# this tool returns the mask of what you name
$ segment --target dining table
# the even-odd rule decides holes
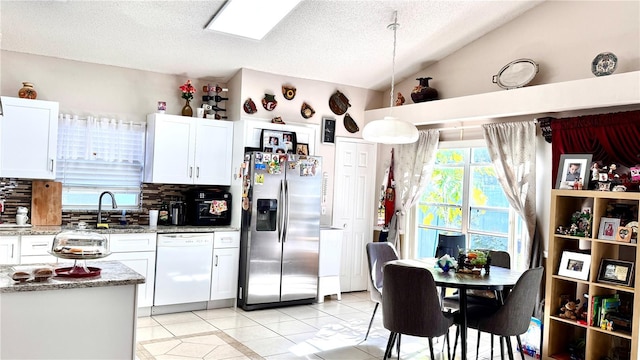
[[[492,290],[500,293],[513,287],[524,272],[495,266],[490,266],[489,273],[483,269],[479,274],[473,273],[457,272],[454,268],[446,272],[436,266],[437,258],[427,258],[423,259],[408,259],[398,260],[399,263],[403,263],[410,266],[423,267],[429,270],[433,276],[436,285],[443,288],[454,288],[459,289],[460,317],[461,359],[466,359],[467,351],[467,329],[468,325],[467,312],[467,290]]]

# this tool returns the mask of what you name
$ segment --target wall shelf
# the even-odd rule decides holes
[[[509,90],[503,90],[487,93],[393,107],[393,116],[409,121],[417,125],[426,125],[460,121],[467,121],[493,119],[527,115],[550,114],[562,112],[602,108],[618,108],[623,109],[640,104],[640,71],[634,71],[606,76],[533,86]],[[389,107],[365,111],[365,122],[389,116]]]

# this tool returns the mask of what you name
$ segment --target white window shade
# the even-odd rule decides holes
[[[75,208],[84,209],[97,207],[99,193],[108,190],[113,192],[117,198],[122,197],[123,201],[118,202],[119,208],[137,208],[142,178],[144,159],[145,124],[113,119],[92,117],[82,118],[61,113],[59,120],[56,180],[63,183],[63,207],[69,209]]]

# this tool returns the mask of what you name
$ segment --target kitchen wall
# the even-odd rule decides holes
[[[38,92],[38,99],[59,101],[61,113],[69,113],[81,116],[90,115],[104,116],[144,122],[147,114],[156,111],[157,101],[167,101],[167,114],[179,114],[184,104],[178,87],[186,81],[187,77],[54,58],[7,51],[0,51],[0,93],[4,96],[16,96],[24,80],[32,82]],[[320,126],[322,117],[329,116],[337,120],[337,136],[360,137],[361,132],[353,134],[347,132],[342,124],[344,116],[337,116],[330,111],[327,100],[338,89],[350,99],[349,113],[362,129],[364,125],[364,110],[380,103],[382,96],[380,92],[325,82],[267,73],[242,68],[229,84],[219,84],[229,89],[228,93],[222,95],[230,99],[219,106],[226,108],[229,121],[245,118],[271,119],[279,115],[285,122],[316,124]],[[319,144],[315,154],[324,157],[323,169],[329,174],[327,212],[321,217],[321,225],[331,225],[334,163],[335,152],[334,145]],[[265,93],[275,94],[279,104],[273,112],[265,111],[260,102]],[[201,106],[202,86],[208,83],[207,79],[191,79],[197,90],[191,107]],[[283,99],[281,87],[284,83],[297,87],[297,96],[291,101]],[[257,113],[250,115],[242,111],[242,105],[248,96],[252,98],[258,109]],[[304,119],[299,112],[303,101],[312,106],[317,113],[309,119]],[[145,224],[146,218],[135,219]],[[63,222],[68,218],[63,216]]]
[[[329,180],[327,186],[327,194],[326,213],[321,215],[321,225],[331,225],[332,218],[334,181],[335,155],[335,145],[320,143],[322,117],[329,117],[336,120],[336,136],[361,138],[362,130],[364,126],[364,110],[381,102],[382,93],[366,89],[314,80],[304,79],[246,69],[241,69],[229,82],[237,85],[229,92],[234,94],[234,103],[229,104],[234,108],[234,119],[271,119],[278,116],[282,118],[285,123],[310,124],[318,125],[318,136],[315,155],[323,157],[323,172],[329,173]],[[343,125],[344,115],[338,116],[331,111],[329,105],[329,99],[337,90],[344,94],[349,100],[350,106],[347,112],[357,123],[360,131],[352,134],[347,131]],[[279,105],[272,111],[266,111],[261,104],[261,100],[266,93],[275,95]],[[294,86],[297,90],[295,98],[289,101],[282,96],[282,85]],[[255,103],[258,111],[253,114],[248,114],[242,110],[243,103],[250,97]],[[304,119],[301,115],[301,108],[304,101],[315,110],[315,114],[309,119]]]

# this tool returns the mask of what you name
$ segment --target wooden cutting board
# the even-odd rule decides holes
[[[31,225],[61,225],[62,221],[62,212],[61,199],[62,185],[60,182],[39,180],[34,180],[32,183],[32,195],[31,218]]]

